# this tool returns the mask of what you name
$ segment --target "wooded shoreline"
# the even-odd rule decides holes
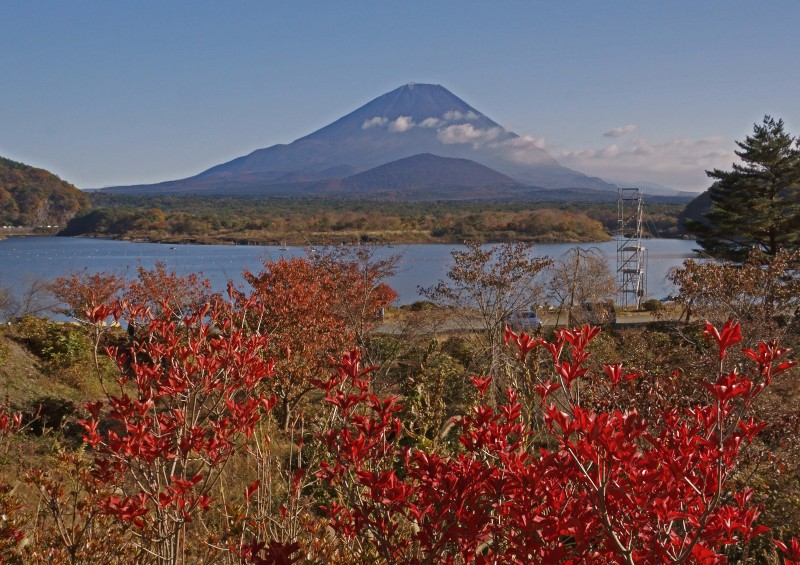
[[[146,242],[177,244],[188,243],[201,244],[280,245],[460,243],[467,241],[494,243],[513,241],[544,243],[580,243],[608,241],[618,222],[616,205],[609,203],[494,202],[402,202],[307,199],[254,199],[183,196],[159,197],[125,197],[99,194],[92,196],[93,209],[73,219],[59,235],[76,235]],[[678,220],[683,204],[653,204],[648,211],[647,233],[655,237],[678,237],[682,235]]]

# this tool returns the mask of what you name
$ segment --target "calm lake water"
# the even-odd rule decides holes
[[[160,260],[177,273],[201,272],[210,279],[216,290],[224,290],[229,279],[242,284],[241,272],[246,268],[255,272],[260,271],[262,259],[275,260],[281,257],[304,256],[305,250],[301,247],[291,247],[286,250],[267,246],[179,245],[140,243],[82,238],[40,237],[12,237],[0,241],[0,283],[17,291],[33,278],[51,279],[69,272],[86,268],[91,272],[107,271],[133,277],[139,264],[150,269]],[[399,294],[399,304],[408,304],[419,299],[418,286],[430,286],[444,278],[451,261],[450,251],[459,246],[424,244],[375,248],[378,256],[402,255],[398,272],[389,282]],[[696,243],[688,240],[651,239],[643,242],[648,251],[647,295],[658,299],[673,292],[665,277],[669,269],[682,263],[684,259],[691,256]],[[536,255],[558,258],[576,245],[572,244],[541,244],[534,248]],[[592,244],[581,244],[583,248],[595,247],[608,257],[611,268],[615,269],[616,245],[614,241]]]

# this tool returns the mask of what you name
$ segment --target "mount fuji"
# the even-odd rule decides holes
[[[332,194],[354,184],[347,179],[360,173],[358,194],[364,196],[370,194],[363,186],[363,178],[373,179],[379,184],[392,183],[401,194],[404,187],[391,180],[381,180],[379,175],[395,173],[399,168],[383,166],[401,160],[407,189],[414,191],[424,190],[428,184],[445,182],[451,190],[458,191],[451,179],[446,179],[444,172],[431,172],[438,160],[407,158],[424,154],[445,158],[440,160],[450,175],[459,162],[466,168],[458,179],[477,169],[475,164],[491,169],[497,176],[487,175],[485,188],[490,192],[493,187],[490,178],[500,179],[506,188],[509,180],[523,187],[588,189],[606,191],[616,190],[615,185],[562,166],[531,138],[520,136],[502,127],[440,85],[409,83],[379,97],[330,124],[289,144],[281,144],[262,149],[213,167],[193,177],[150,185],[137,185],[102,189],[135,193],[201,192],[206,194],[296,195]],[[416,175],[408,168],[423,161],[426,167]]]

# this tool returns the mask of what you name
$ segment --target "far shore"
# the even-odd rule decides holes
[[[368,232],[336,234],[294,234],[279,238],[267,235],[263,236],[252,234],[217,234],[189,235],[178,237],[171,235],[158,236],[132,235],[127,234],[118,236],[83,234],[74,237],[82,237],[143,243],[154,243],[174,245],[190,244],[195,245],[242,245],[265,246],[289,246],[364,245],[461,244],[465,242],[464,238],[433,237],[428,234],[410,233],[404,236],[400,234],[393,234],[389,237]],[[508,241],[555,244],[591,244],[612,240],[610,236],[602,240],[585,240],[552,238],[540,239],[509,238],[505,239],[473,238],[469,240],[489,244],[503,243]],[[54,233],[40,235],[60,235]]]
[[[10,237],[27,237],[50,236],[58,236],[59,228],[16,227],[4,228],[0,229],[0,240]]]
[[[242,246],[261,246],[272,247],[287,246],[295,247],[337,245],[378,245],[382,246],[401,245],[449,244],[458,245],[465,243],[465,239],[422,237],[399,237],[388,239],[365,234],[355,237],[305,237],[300,235],[279,240],[268,237],[257,237],[201,235],[178,237],[134,237],[127,235],[115,236],[91,234],[83,234],[72,236],[63,236],[53,230],[27,229],[12,233],[0,233],[0,241],[7,238],[28,237],[69,237],[123,241],[138,243],[154,243],[168,245],[219,245]],[[601,240],[584,240],[551,238],[543,239],[527,239],[523,238],[495,239],[473,238],[468,241],[478,241],[484,244],[496,244],[508,242],[526,242],[538,244],[573,244],[577,245],[601,243],[611,241],[611,237]],[[658,239],[694,239],[685,237],[677,238],[662,237]]]

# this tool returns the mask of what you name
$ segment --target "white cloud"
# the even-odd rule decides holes
[[[541,137],[528,136],[521,136],[513,138],[503,142],[505,146],[520,148],[528,148],[533,147],[539,149],[544,149],[546,142],[545,138]]]
[[[495,140],[502,132],[502,128],[496,127],[485,129],[476,128],[471,124],[460,124],[456,125],[451,125],[438,130],[438,138],[442,143],[449,144],[472,143],[475,148],[479,147]]]
[[[612,158],[617,157],[620,153],[620,148],[615,144],[607,147],[594,149],[588,149],[564,153],[561,157],[569,159],[590,160]],[[637,149],[631,152],[636,153]]]
[[[604,137],[609,137],[616,138],[631,134],[637,130],[637,125],[633,124],[630,124],[625,126],[612,129],[613,130],[608,131],[603,134]]]
[[[410,116],[400,116],[389,124],[388,129],[390,132],[401,133],[406,131],[414,127],[414,123]]]
[[[546,145],[546,138],[530,136],[521,136],[489,144],[489,146],[500,150],[505,158],[518,163],[534,165],[550,160],[549,155],[542,151]]]
[[[478,115],[472,111],[467,111],[466,113],[456,110],[451,110],[443,113],[442,119],[446,121],[474,121],[478,119]]]
[[[681,190],[699,191],[707,188],[711,183],[704,171],[716,168],[728,169],[738,159],[734,152],[731,141],[720,137],[709,137],[696,140],[682,138],[653,142],[647,139],[635,139],[622,144],[615,143],[605,147],[576,150],[562,150],[554,155],[562,164],[590,175],[626,181],[649,181]]]
[[[530,136],[525,136],[502,139],[505,130],[501,127],[494,127],[485,129],[477,128],[472,123],[449,125],[438,130],[438,140],[446,144],[472,144],[473,148],[487,147],[509,160],[519,163],[533,165],[552,161],[551,157],[543,150],[546,144],[545,138]]]
[[[429,117],[422,121],[419,125],[420,127],[431,128],[437,127],[441,122],[439,118]]]
[[[388,119],[384,117],[376,116],[368,120],[365,120],[361,127],[362,129],[366,129],[377,126],[384,126],[388,123]]]

